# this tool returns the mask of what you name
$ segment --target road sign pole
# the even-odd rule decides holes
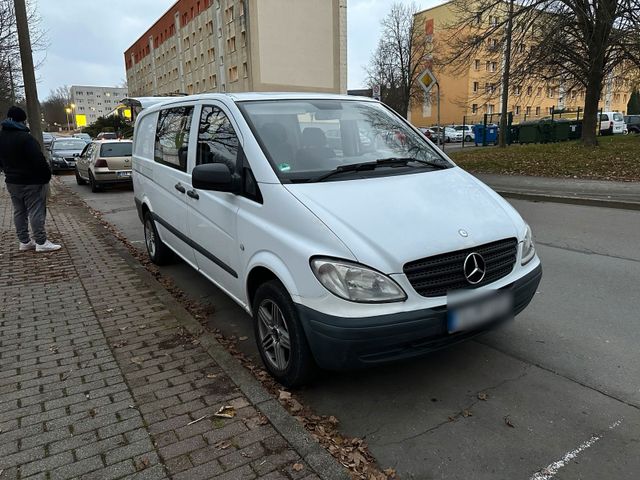
[[[442,151],[446,150],[445,149],[444,134],[444,130],[445,129],[441,128],[440,121],[440,91],[439,84],[436,80],[435,84],[436,88],[437,102],[437,125],[440,133],[441,147]]]

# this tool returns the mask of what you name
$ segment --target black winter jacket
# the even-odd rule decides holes
[[[37,140],[29,133],[29,129],[23,124],[7,119],[1,123],[2,129],[0,133],[0,164],[5,173],[6,183],[13,184],[30,185],[47,184],[51,178],[51,170]]]

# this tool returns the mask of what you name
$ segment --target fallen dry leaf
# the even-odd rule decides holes
[[[290,400],[291,398],[291,393],[283,390],[280,390],[279,393],[279,400]]]
[[[135,464],[136,471],[140,471],[145,469],[149,466],[150,462],[148,458],[146,457],[142,457],[142,458],[137,460]]]
[[[469,409],[464,409],[462,412],[462,416],[466,418],[467,417],[473,416],[473,415],[472,411],[468,410]]]
[[[214,446],[215,448],[224,450],[229,448],[232,445],[230,441],[221,441],[214,444]]]
[[[212,373],[210,373],[206,375],[206,378],[210,379],[214,379],[214,378],[218,377],[218,374]]]
[[[241,341],[245,341],[249,338],[246,336],[240,336],[239,339]]]
[[[508,415],[504,417],[504,421],[506,425],[512,428],[515,428],[515,426],[512,422],[509,415]]]
[[[477,397],[479,400],[486,401],[488,397],[489,396],[485,393],[479,393],[477,396]]]
[[[214,415],[215,417],[222,418],[234,418],[236,414],[234,407],[230,406],[222,406]]]
[[[304,465],[300,463],[294,463],[292,467],[293,470],[297,472],[299,472],[303,470],[304,469]]]
[[[138,365],[142,365],[143,363],[142,357],[137,356],[130,358],[130,362]]]

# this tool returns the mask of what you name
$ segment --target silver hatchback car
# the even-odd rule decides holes
[[[89,143],[77,159],[75,174],[78,185],[83,185],[89,183],[93,192],[99,192],[105,185],[122,184],[131,184],[132,179],[131,172],[132,140],[100,140]]]

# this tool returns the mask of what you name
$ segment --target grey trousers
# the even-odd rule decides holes
[[[29,224],[30,222],[33,238],[37,244],[42,244],[46,242],[47,238],[45,229],[46,209],[46,203],[49,185],[48,184],[32,185],[26,185],[12,184],[6,183],[7,189],[10,194],[13,205],[14,221],[18,238],[21,243],[29,243],[31,239],[29,232]]]

